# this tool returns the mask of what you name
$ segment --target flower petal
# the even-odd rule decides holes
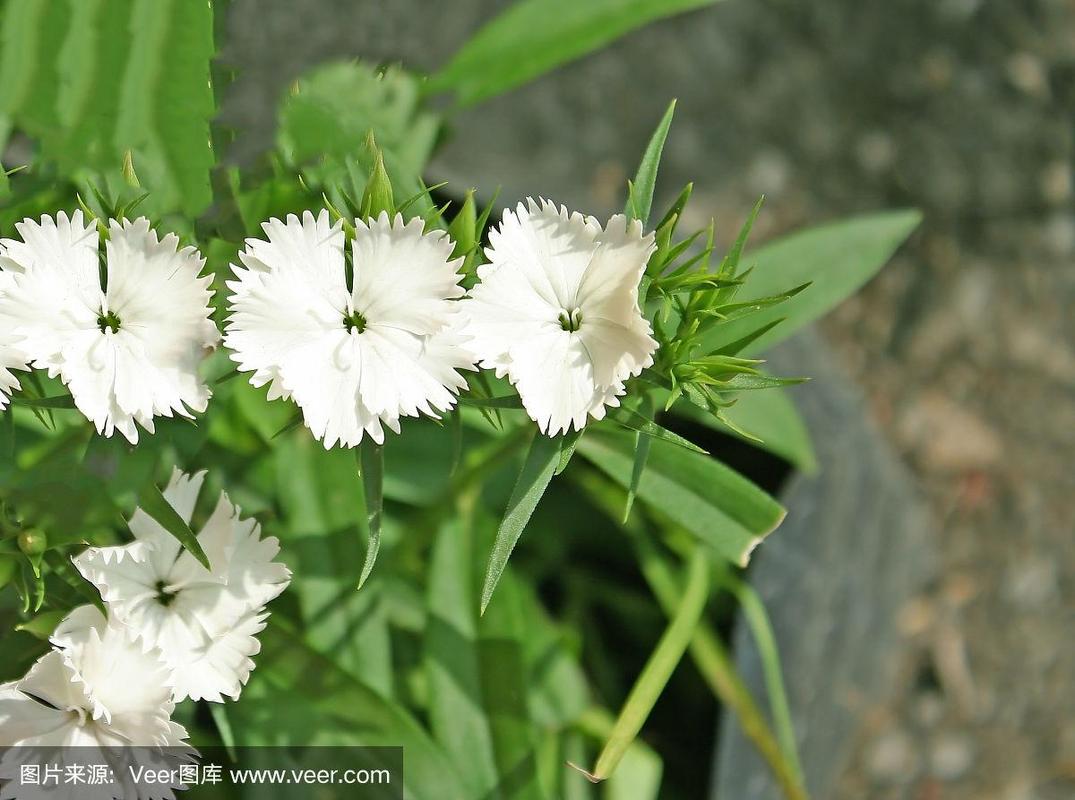
[[[343,269],[343,234],[337,225],[329,230],[326,213],[316,223],[307,211],[302,226],[294,216],[287,225],[274,221],[265,227],[270,243],[251,240],[242,259],[247,269],[235,268],[226,340],[241,371],[253,372],[252,385],[270,384],[269,397],[290,397],[301,407],[307,428],[326,446],[355,446],[367,435],[383,443],[385,426],[398,431],[400,417],[444,411],[454,405],[454,394],[466,384],[456,370],[473,368],[473,361],[454,330],[459,289],[458,260],[451,261],[452,244],[443,234],[424,234],[420,219],[405,224],[399,215],[391,222],[386,214],[368,224],[356,220],[354,289],[347,294]],[[323,240],[335,256],[311,253]],[[313,232],[322,225],[320,240]]]
[[[585,426],[588,415],[600,420],[605,416],[605,405],[619,406],[617,396],[625,393],[622,384],[602,387],[595,382],[591,357],[579,332],[571,333],[559,329],[548,328],[540,335],[513,349],[511,376],[528,413],[538,424],[540,430],[551,437],[573,428],[580,430]]]
[[[653,236],[643,236],[641,225],[616,215],[603,231],[592,218],[566,212],[545,201],[539,206],[533,202],[505,215],[499,230],[490,234],[489,264],[478,269],[481,281],[462,305],[462,333],[482,366],[493,368],[514,383],[529,414],[548,435],[584,426],[587,417],[603,418],[606,405],[616,406],[627,381],[652,363],[657,344],[638,306],[638,286],[653,248]]]
[[[99,280],[97,228],[92,224],[84,225],[82,211],[76,211],[70,218],[62,211],[55,218],[43,216],[39,223],[28,218],[15,226],[23,240],[0,239],[0,266],[10,277],[7,288],[0,296],[0,319],[4,319],[3,327],[20,338],[19,347],[36,367],[48,369],[54,377],[66,361],[65,352],[68,337],[74,333],[97,330],[97,319],[104,300]]]
[[[406,224],[398,213],[390,223],[387,212],[382,212],[379,218],[368,223],[355,219],[356,234],[352,243],[354,260],[353,308],[363,315],[367,323],[391,326],[418,335],[436,334],[445,327],[455,305],[451,300],[463,297],[464,291],[458,284],[462,277],[457,271],[462,264],[463,258],[451,260],[454,244],[443,231],[424,232],[424,222],[416,217]]]

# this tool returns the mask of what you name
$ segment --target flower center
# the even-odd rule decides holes
[[[176,596],[175,591],[169,591],[165,582],[162,580],[157,582],[155,589],[156,591],[156,601],[166,608],[172,603]]]
[[[87,714],[86,709],[78,706],[73,706],[68,709],[68,713],[74,718],[75,724],[83,728],[87,722]]]
[[[110,311],[106,313],[103,312],[99,314],[97,321],[98,326],[101,332],[104,333],[109,330],[113,333],[118,333],[121,325],[121,321],[117,315]]]
[[[578,331],[581,326],[582,320],[581,309],[577,307],[570,311],[563,310],[559,313],[558,319],[562,329],[568,332],[573,332]]]
[[[367,325],[367,321],[363,315],[355,310],[343,317],[344,328],[350,333],[354,332],[361,334],[365,329]]]

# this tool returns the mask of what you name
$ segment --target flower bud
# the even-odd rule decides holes
[[[29,557],[41,556],[47,548],[47,538],[44,532],[34,529],[22,530],[18,537],[18,545],[21,551]]]

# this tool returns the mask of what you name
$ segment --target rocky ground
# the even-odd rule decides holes
[[[1056,800],[1075,796],[1075,219],[1072,200],[1075,103],[1075,5],[1069,0],[813,0],[731,0],[651,28],[526,89],[453,119],[455,137],[435,162],[436,175],[489,192],[499,182],[505,197],[542,192],[597,213],[617,207],[622,186],[670,95],[681,100],[662,175],[666,197],[687,179],[696,181],[698,222],[715,213],[725,233],[734,229],[759,192],[769,197],[759,237],[862,210],[914,205],[926,212],[925,225],[878,279],[824,322],[822,329],[869,399],[872,414],[911,470],[933,513],[939,562],[934,583],[900,614],[905,644],[896,655],[900,680],[893,696],[864,702],[853,762],[840,781],[838,800]],[[323,57],[365,55],[433,69],[498,3],[331,3],[234,0],[229,57],[243,68],[229,112],[233,124],[258,123],[303,64]],[[239,154],[257,152],[265,133],[241,139]]]

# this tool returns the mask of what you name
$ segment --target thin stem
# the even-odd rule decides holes
[[[633,742],[686,650],[700,621],[709,596],[710,582],[710,570],[708,560],[699,547],[688,563],[686,587],[669,625],[631,691],[590,776],[594,782],[607,779],[614,771],[628,748]]]
[[[789,759],[747,687],[738,673],[730,656],[717,635],[703,623],[695,632],[690,645],[690,653],[703,676],[721,702],[735,713],[743,732],[769,766],[787,800],[808,800],[797,758]],[[675,608],[678,588],[673,572],[666,560],[644,536],[638,534],[636,538],[643,573],[659,603],[668,614]]]
[[[794,730],[782,674],[781,663],[777,643],[764,605],[754,589],[731,574],[727,574],[719,579],[737,598],[753,636],[761,659],[771,713],[778,738],[785,758],[794,768],[798,778],[802,782],[802,769],[798,756]]]
[[[809,800],[796,761],[788,761],[766,718],[738,673],[731,658],[720,639],[704,621],[695,630],[689,646],[689,651],[698,669],[720,702],[735,714],[744,734],[768,765],[787,800]],[[624,527],[633,538],[642,572],[659,604],[668,616],[674,613],[680,593],[679,583],[667,557],[661,554],[648,535],[639,517],[634,515]],[[595,503],[611,516],[617,515],[619,501],[616,493],[607,491],[604,483],[588,473],[578,473],[580,484]]]

